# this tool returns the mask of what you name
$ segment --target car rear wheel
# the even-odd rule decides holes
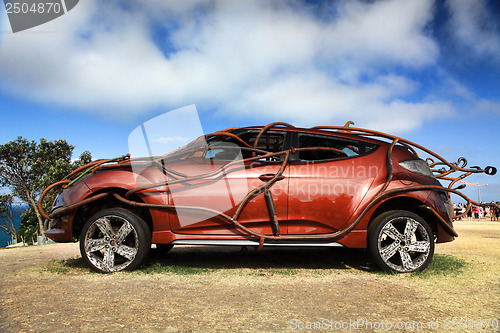
[[[434,253],[434,237],[432,231],[426,222],[419,216],[411,212],[405,211],[389,211],[378,216],[370,225],[368,229],[368,249],[373,259],[374,263],[382,269],[387,271],[406,272],[420,271],[426,268],[431,261]]]
[[[131,212],[122,208],[110,208],[101,211],[92,216],[83,227],[80,238],[80,251],[82,256],[91,269],[98,272],[105,273],[115,272],[125,270],[132,270],[138,267],[148,255],[151,245],[151,234],[149,228],[142,218]]]

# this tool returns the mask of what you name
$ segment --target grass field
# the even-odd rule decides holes
[[[182,332],[247,332],[334,331],[344,325],[345,331],[361,331],[380,330],[390,323],[393,331],[444,331],[476,332],[480,323],[483,331],[494,331],[500,317],[500,223],[494,222],[459,222],[455,225],[460,236],[454,242],[437,245],[435,259],[423,273],[403,274],[380,273],[371,263],[365,251],[342,249],[266,249],[260,254],[251,249],[211,247],[177,247],[163,257],[153,251],[148,263],[138,271],[104,275],[90,272],[79,257],[77,244],[59,244],[0,251],[0,282],[2,290],[0,305],[0,332],[94,331],[127,332],[141,331]]]

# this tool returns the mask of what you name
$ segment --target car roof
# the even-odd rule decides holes
[[[321,129],[311,128],[289,127],[276,126],[271,128],[267,131],[276,131],[293,132],[324,135],[340,137],[357,140],[364,140],[362,141],[378,144],[388,144],[388,142],[380,140],[360,134],[352,133],[348,133],[347,131],[337,130]],[[247,130],[260,130],[264,128],[264,126],[249,126],[247,127],[242,127],[230,129],[231,132],[235,132]]]

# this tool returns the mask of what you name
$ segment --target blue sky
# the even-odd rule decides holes
[[[88,149],[97,158],[115,157],[128,152],[127,137],[136,126],[162,113],[187,105],[196,104],[205,133],[232,126],[260,125],[275,121],[287,121],[297,126],[340,125],[351,119],[358,126],[397,134],[430,148],[452,161],[464,155],[471,165],[500,167],[498,148],[500,133],[500,2],[463,0],[443,1],[422,0],[352,1],[200,1],[102,1],[84,0],[68,13],[44,25],[16,34],[11,32],[4,8],[0,8],[0,144],[20,136],[37,140],[43,137],[51,140],[62,138],[76,146],[75,156]],[[482,200],[500,200],[500,177],[476,176],[469,181],[490,184],[481,188]],[[469,188],[464,191],[477,199],[477,189]]]

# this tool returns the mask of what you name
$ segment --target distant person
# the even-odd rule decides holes
[[[458,206],[458,215],[461,216],[457,219],[460,220],[462,219],[462,215],[465,214],[466,208],[467,207],[463,205],[465,204],[459,203]]]
[[[461,209],[460,213],[463,215],[466,215],[466,211],[467,207],[465,204],[461,204]]]
[[[473,220],[472,219],[472,217],[473,211],[472,213],[473,207],[471,207],[467,212],[467,216],[469,221]]]
[[[459,216],[460,214],[460,204],[453,204],[454,213],[455,217]]]
[[[474,217],[475,219],[479,219],[479,211],[480,213],[479,207],[475,206],[474,207]]]
[[[494,208],[495,209],[495,213],[496,221],[499,221],[500,211],[500,202],[497,202]]]

